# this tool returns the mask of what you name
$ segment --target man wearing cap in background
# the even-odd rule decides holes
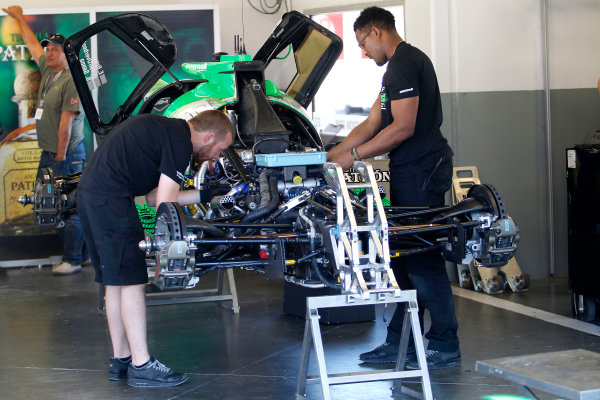
[[[3,10],[18,22],[23,40],[41,72],[41,80],[36,113],[36,127],[39,147],[43,150],[39,164],[37,177],[40,178],[42,168],[51,168],[55,176],[65,176],[82,170],[85,162],[85,151],[83,143],[83,113],[80,107],[79,97],[69,70],[63,48],[65,37],[59,34],[52,35],[40,42],[26,21],[21,6],[11,6]],[[76,215],[66,221],[65,227],[56,231],[63,241],[63,263],[53,266],[52,273],[58,275],[74,274],[81,271],[81,264],[84,260],[83,251],[84,246],[79,217]]]

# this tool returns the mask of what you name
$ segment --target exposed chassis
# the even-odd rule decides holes
[[[342,171],[338,164],[328,163],[323,164],[323,174],[328,177],[326,188],[335,190],[335,196],[321,198],[324,189],[304,193],[291,200],[295,203],[292,207],[281,206],[261,221],[248,224],[232,223],[217,220],[192,218],[184,209],[173,203],[164,203],[158,208],[155,235],[140,244],[155,268],[154,284],[164,290],[188,287],[196,282],[194,278],[217,269],[237,267],[265,273],[268,279],[286,279],[293,283],[310,287],[326,286],[338,289],[343,293],[366,294],[379,291],[399,290],[390,266],[390,259],[427,251],[443,251],[447,259],[462,263],[474,261],[477,265],[487,267],[503,265],[514,255],[519,239],[519,232],[511,218],[506,215],[501,198],[491,185],[479,185],[472,188],[467,199],[455,206],[430,209],[383,207],[371,165],[365,162],[355,162],[354,169],[360,172],[364,183],[349,185],[344,182]],[[297,207],[297,215],[292,223],[271,222],[271,216],[283,209],[287,212]],[[361,202],[348,189],[358,189],[366,191]]]

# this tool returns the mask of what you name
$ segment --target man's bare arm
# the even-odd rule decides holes
[[[393,122],[371,139],[365,143],[357,147],[357,152],[361,158],[369,158],[387,153],[395,148],[414,134],[417,113],[419,101],[419,96],[391,101],[391,110],[393,118]]]
[[[393,122],[375,135],[374,134],[362,141],[350,136],[336,147],[339,151],[328,153],[328,160],[339,163],[344,170],[351,167],[354,161],[354,157],[351,149],[356,148],[355,154],[362,159],[369,158],[387,153],[399,145],[414,134],[419,98],[416,97],[409,98],[391,101],[391,110],[393,118]],[[368,118],[378,122],[377,128],[378,130],[381,124],[379,106],[376,110],[374,105]],[[372,119],[371,115],[378,115],[378,118],[374,117]],[[377,106],[381,103],[376,102]]]
[[[156,208],[163,202],[177,202],[178,198],[179,188],[179,184],[165,174],[161,174],[159,179],[159,183],[156,189]]]
[[[159,182],[159,186],[147,194],[146,195],[146,200],[149,206],[157,207],[162,201],[176,202],[182,205],[188,205],[195,204],[200,202],[200,195],[198,190],[179,190],[179,185],[174,181],[162,173]],[[159,200],[159,189],[163,189]],[[161,188],[161,183],[163,184]]]
[[[79,112],[63,111],[61,114],[59,123],[58,132],[58,139],[57,154],[54,161],[63,161],[66,157],[66,153],[68,149],[68,144],[71,136],[72,124],[78,113]]]

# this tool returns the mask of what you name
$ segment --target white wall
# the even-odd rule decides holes
[[[551,61],[550,68],[550,85],[552,89],[595,88],[600,74],[600,0],[549,0],[549,56]]]
[[[521,90],[540,90],[544,87],[542,36],[539,0],[432,0],[430,11],[434,17],[434,25],[433,41],[435,45],[435,51],[432,57],[437,68],[441,92],[467,92]]]
[[[431,0],[420,2],[421,7],[428,6],[432,20],[431,57],[435,64],[442,92],[464,92],[530,90],[544,90],[544,74],[542,18],[543,0]],[[549,71],[551,89],[582,88],[594,88],[600,75],[600,53],[598,45],[600,38],[600,0],[547,0],[548,10]],[[407,37],[411,34],[410,22],[413,17],[408,0],[406,9],[407,21]]]

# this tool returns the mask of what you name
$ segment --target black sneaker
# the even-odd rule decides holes
[[[369,352],[363,353],[359,356],[360,360],[364,362],[377,364],[388,363],[396,363],[398,356],[399,345],[386,342]],[[407,358],[406,363],[411,362],[416,359],[416,354],[414,349],[409,349],[407,354]]]
[[[118,381],[127,379],[127,373],[128,367],[131,362],[131,357],[128,358],[129,361],[125,362],[118,358],[112,358],[112,356],[109,360],[109,370],[108,368],[109,376],[109,380]]]
[[[127,385],[135,387],[169,387],[176,386],[183,383],[187,380],[187,375],[184,373],[179,373],[174,371],[157,360],[151,357],[148,363],[147,363],[142,367],[136,367],[132,364],[129,365],[127,374],[128,378]]]
[[[425,352],[427,364],[429,370],[435,370],[461,365],[461,358],[460,351],[458,350],[454,352],[444,352],[433,350],[426,350]],[[406,368],[414,370],[419,369],[418,361],[415,356],[415,359],[407,363]]]

